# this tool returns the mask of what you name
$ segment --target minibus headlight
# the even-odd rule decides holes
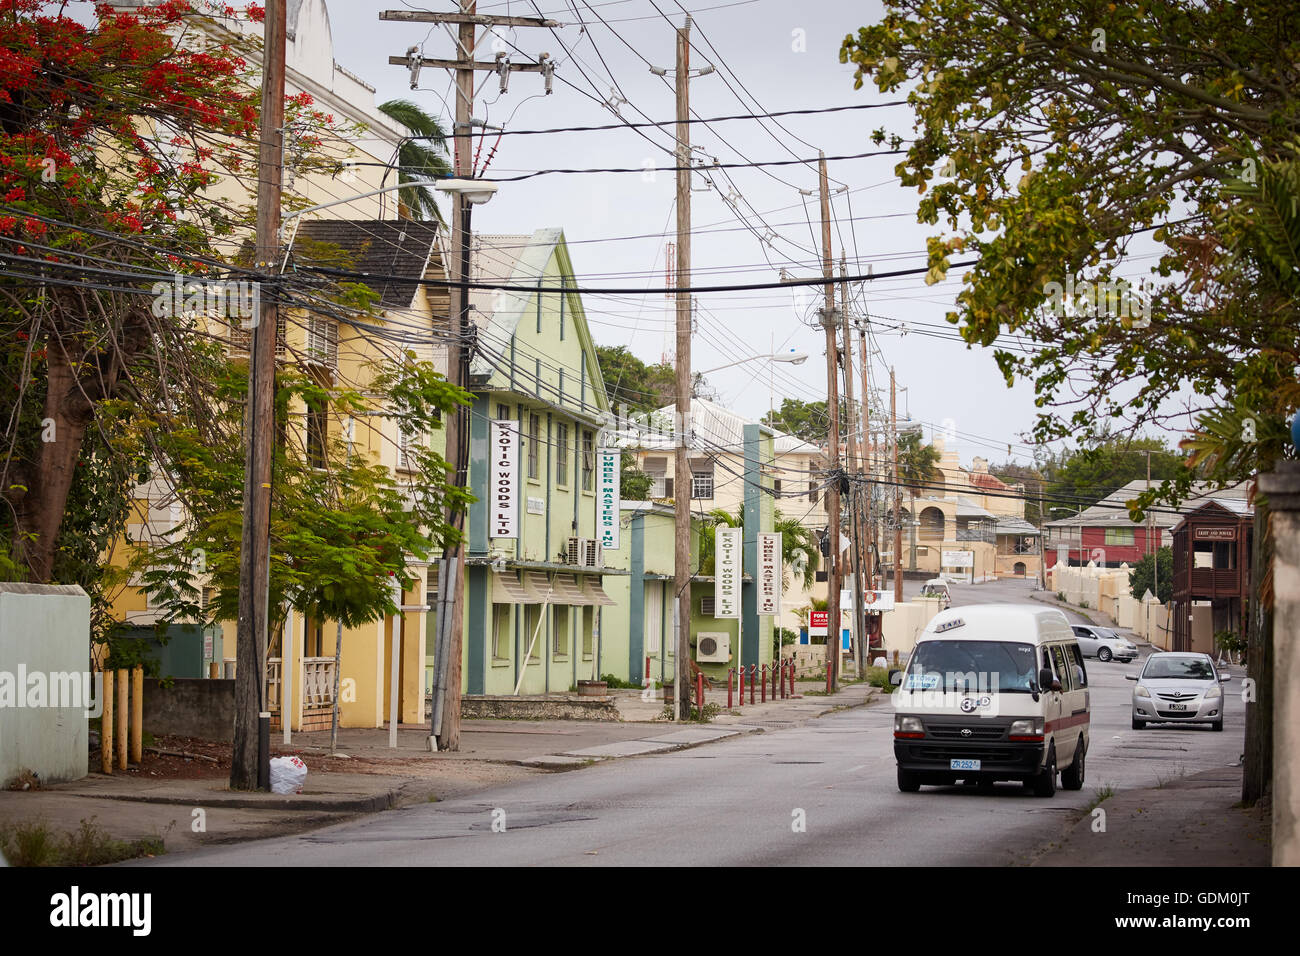
[[[1012,722],[1008,731],[1009,740],[1030,741],[1043,740],[1044,724],[1043,718],[1038,718],[1019,719]]]
[[[920,718],[914,716],[896,715],[895,720],[895,737],[918,738],[924,737],[924,727]]]

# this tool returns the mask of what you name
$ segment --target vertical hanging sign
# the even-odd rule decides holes
[[[743,529],[718,526],[716,530],[715,567],[715,618],[739,618],[742,570],[742,539]]]
[[[778,532],[759,532],[757,540],[758,563],[757,574],[757,614],[775,616],[780,614],[783,572],[782,559],[782,534]]]
[[[491,500],[489,536],[495,538],[518,538],[518,433],[516,423],[509,419],[492,419],[490,423],[489,450],[491,465],[490,496]]]
[[[598,460],[597,531],[602,547],[606,549],[616,549],[620,547],[620,479],[621,451],[599,451]]]

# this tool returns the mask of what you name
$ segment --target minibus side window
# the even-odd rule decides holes
[[[1076,644],[1071,645],[1070,649],[1074,664],[1075,681],[1076,687],[1085,688],[1088,686],[1088,682],[1085,665],[1080,647]]]
[[[1062,647],[1059,645],[1051,645],[1051,651],[1055,667],[1054,668],[1056,674],[1062,685],[1063,691],[1070,691],[1073,683],[1070,670],[1066,665]]]

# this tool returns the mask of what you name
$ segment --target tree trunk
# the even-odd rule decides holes
[[[1272,590],[1263,588],[1272,566],[1273,546],[1271,535],[1271,513],[1266,498],[1258,497],[1255,506],[1251,566],[1251,600],[1247,656],[1247,673],[1254,682],[1255,700],[1246,702],[1246,728],[1243,770],[1242,801],[1251,806],[1271,792],[1272,771],[1273,671],[1272,649],[1273,635],[1273,608],[1271,599],[1261,597]]]

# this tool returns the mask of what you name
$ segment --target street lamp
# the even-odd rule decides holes
[[[430,725],[430,745],[436,750],[436,739],[444,733],[444,712],[449,714],[446,737],[458,736],[460,703],[459,686],[450,686],[448,665],[461,657],[461,634],[457,626],[463,591],[461,576],[464,560],[463,542],[444,547],[439,573],[437,636],[435,647],[434,697]],[[459,293],[456,332],[448,343],[448,376],[455,385],[464,388],[468,381],[469,363],[469,295],[471,228],[471,208],[490,200],[499,187],[496,183],[464,178],[435,181],[435,188],[452,196],[455,200],[458,228],[452,233],[458,262]],[[463,405],[457,409],[454,432],[448,431],[447,451],[453,467],[453,484],[458,487],[467,486],[469,450],[468,407]],[[463,527],[464,512],[459,510],[451,518],[457,532]]]
[[[699,372],[696,374],[703,375],[752,361],[761,360],[768,360],[775,363],[781,363],[797,365],[803,364],[808,358],[808,354],[791,352],[789,353],[779,353],[768,355],[759,355],[747,357],[731,363],[711,369]]]

